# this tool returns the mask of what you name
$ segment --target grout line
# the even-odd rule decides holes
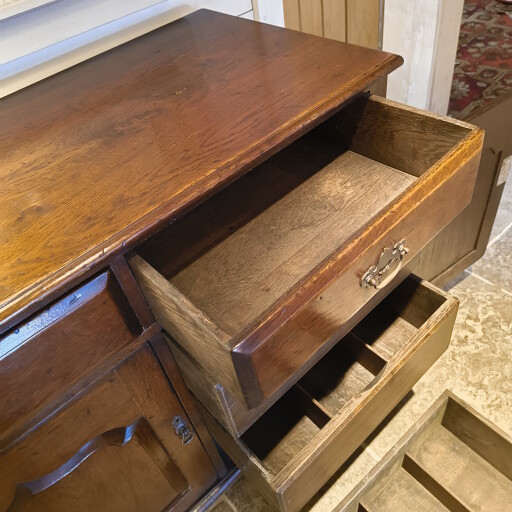
[[[496,286],[492,282],[475,273],[474,272],[474,271],[469,274],[475,277],[485,283],[489,285]]]
[[[232,508],[233,512],[236,512],[237,510],[237,508],[225,494],[224,496],[224,500],[227,501],[227,502],[231,508]]]
[[[381,458],[375,453],[369,445],[368,443],[364,442],[359,445],[376,461],[378,462]]]
[[[498,241],[508,230],[512,228],[512,222],[511,222],[497,235],[488,243],[487,248],[491,247],[494,243]]]

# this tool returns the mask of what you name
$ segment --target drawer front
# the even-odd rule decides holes
[[[319,126],[147,242],[131,260],[132,268],[159,322],[192,358],[210,374],[219,376],[219,382],[232,396],[254,409],[273,395],[310,361],[322,355],[407,275],[407,263],[468,204],[472,195],[482,143],[482,132],[472,126],[377,98],[361,97]],[[376,266],[380,273],[365,280],[368,271],[375,272]]]
[[[110,356],[129,347],[141,333],[142,329],[114,277],[110,272],[105,272],[70,293],[8,332],[0,340],[0,388],[2,392],[2,406],[0,410],[0,447],[7,445],[24,431],[33,427],[51,410],[70,399],[78,391],[73,388],[86,377],[93,377],[109,369],[104,367]]]
[[[320,350],[324,353],[378,302],[407,274],[407,263],[452,219],[461,211],[460,203],[452,200],[454,196],[464,200],[463,205],[470,200],[479,160],[478,156],[467,163],[453,176],[444,182],[440,190],[434,191],[376,240],[367,250],[363,250],[359,258],[312,300],[308,302],[293,316],[268,337],[245,343],[234,349],[233,356],[243,387],[262,392],[259,397],[254,393],[254,403],[258,403],[272,394]],[[403,258],[403,270],[385,286],[379,289],[371,287],[364,288],[359,284],[367,270],[378,263],[381,255],[386,248],[392,248],[396,242],[405,239],[409,252]],[[254,380],[260,384],[256,389],[252,384]],[[274,363],[270,367],[266,362],[270,360]]]
[[[214,418],[208,415],[208,421],[214,436],[228,453],[237,463],[250,468],[249,474],[257,486],[284,511],[296,511],[305,505],[389,413],[447,348],[453,327],[457,309],[457,301],[429,284],[409,277],[344,338],[283,397],[278,401],[237,440],[229,435]]]
[[[145,343],[129,357],[88,388],[75,400],[38,427],[8,450],[0,453],[0,509],[25,512],[47,510],[56,512],[74,510],[151,512],[165,510],[186,510],[217,478],[211,462],[149,344]]]

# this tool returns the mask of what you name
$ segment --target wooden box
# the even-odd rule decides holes
[[[512,506],[512,438],[488,421],[477,412],[447,390],[437,401],[385,457],[333,512],[353,512],[448,511],[452,512],[487,511],[496,512],[510,510]]]
[[[468,124],[424,112],[383,99],[364,95],[357,98],[348,106],[158,234],[140,247],[130,264],[158,321],[195,361],[219,379],[219,383],[237,399],[253,409],[267,399],[312,358],[326,352],[348,330],[349,320],[367,312],[371,301],[378,302],[406,275],[399,270],[471,200],[482,140],[482,131]]]
[[[231,435],[211,416],[205,411],[208,426],[213,435],[227,453],[240,467],[244,467],[248,477],[273,504],[285,511],[298,511],[322,486],[362,443],[444,351],[448,346],[457,310],[457,300],[427,283],[410,277],[405,281],[343,339],[289,391],[264,414],[238,439]]]

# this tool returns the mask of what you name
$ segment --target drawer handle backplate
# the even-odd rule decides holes
[[[402,239],[400,242],[395,243],[393,247],[386,247],[381,254],[377,265],[371,266],[365,273],[361,279],[360,284],[363,288],[373,287],[377,289],[387,285],[397,274],[402,265],[403,257],[410,251],[406,246],[406,240]]]

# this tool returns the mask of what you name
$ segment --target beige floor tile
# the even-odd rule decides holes
[[[209,509],[209,512],[236,512],[229,502],[226,497],[222,497],[213,507],[213,508]]]
[[[512,172],[508,177],[503,193],[496,218],[493,227],[490,238],[491,241],[497,236],[502,233],[504,229],[512,223]]]
[[[274,512],[275,509],[265,500],[248,480],[243,475],[226,493],[226,497],[233,506],[236,512]]]
[[[512,294],[512,226],[507,231],[502,234],[493,244],[488,247],[483,257],[472,266],[471,271]]]

